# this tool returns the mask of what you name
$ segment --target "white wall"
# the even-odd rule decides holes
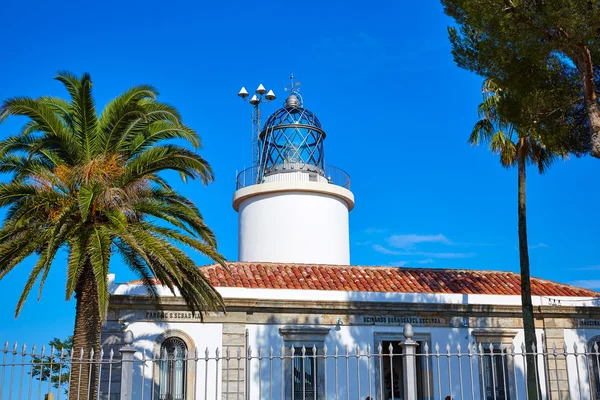
[[[467,349],[469,344],[474,345],[476,340],[471,336],[472,328],[414,327],[415,339],[427,338],[429,342],[431,384],[431,391],[436,399],[450,395],[454,398],[461,398],[461,391],[457,345],[461,345],[462,388],[463,398],[471,398],[471,367],[473,371],[473,390],[476,398],[481,398],[481,389],[479,357],[473,356],[471,365]],[[349,368],[349,391],[351,398],[365,399],[368,395],[377,396],[378,382],[376,372],[379,368],[379,358],[373,357],[370,361],[370,368],[367,368],[367,357],[360,357],[360,382],[361,392],[358,394],[357,358],[352,356],[359,345],[362,354],[366,354],[366,344],[370,345],[372,354],[377,352],[376,337],[385,340],[403,340],[402,326],[340,326],[332,328],[325,341],[329,355],[333,356],[335,345],[339,346],[340,357],[338,360],[339,398],[346,398],[346,369],[345,346],[350,349]],[[278,355],[284,342],[278,330],[284,325],[248,325],[248,340],[254,355],[258,355],[258,348],[263,347],[263,354],[269,354],[270,347],[274,347],[274,354]],[[282,363],[276,357],[272,363],[274,374],[273,387],[269,388],[268,378],[270,374],[270,361],[266,357],[261,364],[262,383],[261,388],[262,394],[266,399],[271,389],[277,396],[281,393],[281,375]],[[516,370],[518,394],[519,398],[525,398],[524,378],[522,357],[518,355],[514,358],[514,368],[507,372],[513,378]],[[335,359],[331,356],[326,363],[328,398],[335,398]],[[256,360],[251,363],[251,398],[259,398],[258,371],[259,364]],[[515,330],[515,337],[513,341],[518,354],[524,337],[522,330]],[[450,367],[452,385],[452,394],[450,390],[449,367],[446,347],[448,343],[451,347]],[[545,381],[543,368],[540,364],[539,369],[541,383]],[[436,354],[435,344],[439,344],[439,358]],[[538,330],[538,340],[541,340],[542,331]],[[369,392],[369,374],[371,381],[371,392]],[[390,351],[383,349],[384,354]]]
[[[207,346],[210,354],[213,359],[217,346],[221,351],[222,343],[222,324],[213,323],[209,324],[201,323],[165,323],[143,322],[133,322],[126,327],[134,333],[134,341],[133,345],[138,351],[135,355],[133,386],[133,398],[138,399],[151,399],[151,385],[153,373],[152,363],[147,360],[145,369],[142,365],[142,351],[147,359],[152,359],[157,338],[167,330],[178,330],[187,334],[193,341],[198,351],[200,359],[204,357]],[[196,399],[200,400],[220,398],[220,384],[217,388],[214,382],[221,381],[221,364],[216,372],[215,361],[209,361],[207,372],[206,363],[202,360],[196,365]],[[141,376],[145,376],[144,397],[141,396],[142,381]],[[208,386],[206,397],[204,389]],[[187,357],[194,357],[193,352]],[[210,382],[206,386],[205,382]]]
[[[350,261],[349,238],[348,205],[337,197],[324,194],[305,192],[287,192],[283,193],[271,193],[254,196],[243,201],[239,209],[239,261],[266,262],[332,264],[348,265]]]
[[[595,350],[592,348],[588,348],[588,352],[594,354],[587,357],[580,355],[576,360],[574,346],[577,345],[577,352],[580,354],[584,352],[584,346],[589,344],[591,339],[600,337],[600,329],[565,329],[564,334],[564,338],[568,353],[571,354],[567,358],[567,371],[569,379],[569,390],[572,399],[588,400],[595,398],[590,395],[590,371],[585,361],[595,356]],[[563,353],[564,349],[560,346],[556,352]],[[549,343],[549,351],[552,352],[551,343]],[[600,374],[596,370],[595,374]]]

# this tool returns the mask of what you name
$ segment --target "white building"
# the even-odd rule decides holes
[[[303,107],[299,94],[292,92],[282,108],[269,117],[260,134],[260,164],[240,174],[232,205],[239,214],[239,262],[229,264],[229,271],[217,265],[200,267],[225,299],[227,314],[211,313],[203,319],[189,311],[181,299],[162,289],[163,309],[154,306],[139,282],[111,283],[111,308],[103,332],[103,344],[118,347],[125,330],[133,331],[136,354],[134,389],[135,399],[366,399],[403,399],[409,376],[415,376],[416,399],[508,399],[525,398],[525,388],[519,275],[507,272],[350,266],[348,213],[355,205],[347,174],[324,163],[325,133],[315,115]],[[546,354],[536,357],[539,391],[544,398],[600,399],[600,371],[593,345],[600,340],[600,303],[597,292],[538,279],[532,279],[538,344],[546,349]],[[563,345],[572,353],[575,344],[593,354],[564,356]],[[406,322],[414,327],[414,335],[402,335]],[[416,350],[416,357],[404,356]]]

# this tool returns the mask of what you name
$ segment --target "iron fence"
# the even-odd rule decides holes
[[[326,165],[324,170],[308,164],[300,163],[290,163],[277,170],[279,174],[284,174],[288,172],[307,172],[319,169],[318,175],[322,175],[325,181],[334,185],[350,189],[350,175],[341,169],[330,165]],[[264,183],[267,176],[260,166],[255,166],[246,169],[238,173],[236,177],[236,190],[249,186]],[[288,174],[291,180],[300,180],[298,175],[294,175]]]
[[[527,398],[527,373],[535,373],[538,399],[561,399],[588,400],[600,398],[600,354],[598,346],[555,346],[532,353],[536,366],[535,371],[526,371],[525,360],[528,355],[522,348],[496,343],[468,345],[466,350],[459,345],[430,346],[428,342],[415,340],[409,337],[399,342],[381,342],[372,348],[369,344],[358,346],[296,345],[273,348],[230,347],[188,351],[184,347],[155,354],[151,350],[132,346],[135,340],[127,334],[123,346],[98,353],[80,351],[59,351],[42,347],[40,352],[23,346],[5,344],[1,352],[0,377],[0,399],[43,399],[50,394],[52,399],[156,399],[165,400],[220,399],[233,400],[266,399],[319,400],[324,399],[347,400],[372,400],[453,399],[517,400]]]

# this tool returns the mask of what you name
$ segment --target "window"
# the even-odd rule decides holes
[[[472,336],[476,339],[476,346],[483,348],[483,355],[479,360],[480,390],[483,391],[481,399],[486,400],[510,400],[516,397],[516,385],[514,379],[514,357],[507,356],[506,350],[502,353],[502,348],[506,348],[514,343],[516,332],[507,330],[478,330],[472,332]]]
[[[302,353],[302,347],[294,347],[293,370],[293,381],[294,385],[293,389],[294,393],[294,398],[299,399],[308,398],[313,399],[315,396],[315,392],[318,392],[317,385],[317,360],[312,348],[305,348],[304,356]]]
[[[285,365],[286,376],[285,383],[286,398],[305,399],[314,399],[323,400],[327,398],[324,392],[325,366],[325,359],[321,357],[326,336],[329,334],[330,328],[318,327],[284,327],[279,329],[286,348],[292,357],[286,358]]]
[[[485,391],[484,396],[485,400],[510,400],[508,385],[508,372],[507,357],[502,355],[500,349],[494,346],[493,354],[488,347],[484,348],[483,365],[483,375]]]
[[[177,337],[170,337],[162,343],[160,351],[159,372],[159,400],[185,400],[186,386],[186,353],[187,347],[184,341]]]

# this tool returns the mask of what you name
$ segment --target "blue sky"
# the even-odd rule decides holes
[[[350,213],[352,264],[501,270],[518,271],[516,201],[517,171],[504,169],[487,149],[467,146],[466,139],[477,117],[476,107],[481,98],[481,78],[454,66],[445,29],[450,22],[438,2],[345,1],[263,2],[159,2],[153,1],[5,2],[0,17],[0,35],[3,39],[0,67],[0,100],[12,96],[67,95],[53,78],[59,69],[92,73],[98,107],[133,84],[149,83],[161,90],[161,99],[180,108],[185,122],[200,133],[204,142],[203,155],[213,164],[217,181],[206,188],[196,182],[176,187],[196,202],[218,237],[222,253],[232,260],[237,258],[237,216],[231,205],[236,171],[251,165],[250,107],[235,96],[243,84],[250,92],[261,82],[280,97],[262,110],[267,115],[280,106],[290,71],[300,80],[306,107],[319,117],[327,133],[326,162],[346,170],[351,176],[357,207]],[[543,177],[530,169],[528,193],[530,256],[533,275],[563,282],[574,282],[600,289],[599,226],[593,213],[600,194],[600,161],[588,157],[557,162]],[[14,308],[32,262],[26,262],[0,281],[0,339],[40,344],[55,336],[64,337],[72,331],[75,302],[64,301],[64,255],[53,265],[40,302],[32,295],[19,318],[14,320]],[[15,118],[0,126],[0,138],[14,132],[24,121]],[[132,277],[118,261],[111,267],[120,282]],[[199,265],[208,262],[197,257]]]

